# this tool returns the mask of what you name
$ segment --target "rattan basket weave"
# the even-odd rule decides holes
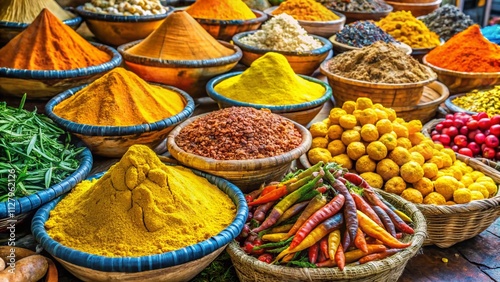
[[[412,218],[414,226],[415,234],[406,236],[402,240],[406,242],[412,241],[412,245],[404,250],[383,260],[378,261],[374,261],[361,265],[350,264],[345,267],[343,271],[336,267],[332,268],[295,268],[268,264],[260,261],[253,257],[246,254],[241,248],[238,243],[234,241],[229,244],[227,249],[237,273],[238,277],[241,282],[254,281],[288,281],[371,281],[397,281],[401,275],[409,259],[413,257],[421,247],[426,236],[426,222],[422,213],[417,209],[415,205],[395,195],[387,193],[377,189],[377,192],[381,194],[387,201],[406,213]]]

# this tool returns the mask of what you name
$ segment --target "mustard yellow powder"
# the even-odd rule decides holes
[[[140,256],[163,253],[195,244],[216,235],[232,222],[236,213],[236,207],[229,197],[206,179],[196,175],[189,169],[178,166],[169,166],[162,163],[151,149],[142,145],[133,145],[117,164],[113,165],[99,180],[84,181],[76,186],[51,212],[48,220],[45,225],[49,235],[55,240],[68,247],[88,253],[110,257],[131,256]]]

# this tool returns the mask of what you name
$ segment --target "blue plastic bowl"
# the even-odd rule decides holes
[[[228,181],[218,177],[202,172],[196,170],[192,170],[195,174],[206,178],[206,179],[228,195],[235,204],[237,208],[236,216],[232,223],[218,234],[202,242],[173,251],[160,254],[136,257],[119,257],[113,258],[86,253],[67,247],[52,239],[47,233],[44,226],[49,217],[49,213],[63,197],[59,197],[40,208],[35,215],[32,222],[32,231],[36,239],[47,252],[57,258],[78,266],[88,268],[91,270],[110,272],[139,272],[165,268],[179,265],[188,262],[199,259],[210,254],[216,250],[225,246],[240,234],[248,216],[248,207],[243,194],[237,187]],[[90,178],[102,177],[103,173]]]

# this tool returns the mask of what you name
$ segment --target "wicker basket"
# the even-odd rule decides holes
[[[343,271],[338,268],[294,268],[290,267],[266,264],[247,254],[242,250],[238,243],[234,241],[229,244],[227,249],[237,273],[240,282],[255,281],[325,281],[397,281],[401,275],[408,261],[415,255],[422,245],[426,235],[426,224],[425,219],[420,211],[411,203],[398,196],[387,193],[377,189],[377,192],[381,194],[386,200],[410,216],[413,220],[415,234],[405,236],[402,240],[406,242],[411,241],[412,245],[404,250],[394,255],[379,261],[374,261],[361,265],[350,264],[345,267]]]

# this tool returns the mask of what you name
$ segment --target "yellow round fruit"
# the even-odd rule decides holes
[[[439,151],[443,150],[444,148],[444,146],[442,144],[434,143],[433,148],[438,150]]]
[[[410,135],[417,133],[420,133],[422,130],[422,122],[419,120],[412,120],[407,123],[406,124],[407,129],[408,127],[408,131]],[[425,139],[425,136],[424,137]]]
[[[390,159],[384,159],[380,161],[379,161],[376,166],[376,172],[382,177],[384,181],[386,181],[394,177],[399,175],[399,167],[395,162]]]
[[[334,162],[340,165],[344,168],[348,169],[352,169],[352,162],[348,155],[346,154],[342,154],[335,156],[332,158],[332,162]]]
[[[479,171],[472,171],[470,174],[470,175],[474,181],[475,181],[481,177],[485,176],[484,173],[483,173]]]
[[[367,147],[367,154],[374,160],[378,161],[384,159],[387,155],[388,152],[387,149],[383,143],[379,141],[372,141]]]
[[[410,183],[414,183],[420,180],[424,175],[424,171],[422,168],[417,162],[413,161],[409,161],[401,166],[400,171],[400,175],[405,181]]]
[[[387,192],[392,193],[399,195],[406,189],[406,183],[401,177],[397,176],[395,177],[394,177],[385,182],[384,186],[384,190]]]
[[[343,129],[340,125],[334,124],[335,125],[331,125],[328,129],[327,135],[330,140],[335,140],[340,139],[344,130]]]
[[[440,156],[443,162],[443,167],[447,168],[448,167],[449,167],[453,165],[453,161],[451,157],[447,154],[440,151]]]
[[[384,119],[388,119],[388,115],[385,111],[380,109],[374,108],[374,110],[377,115],[377,119],[379,120]]]
[[[326,118],[321,121],[321,122],[325,123],[327,126],[328,128],[331,124],[329,118]]]
[[[361,131],[361,137],[364,141],[369,142],[375,141],[378,140],[379,136],[379,132],[377,130],[376,126],[372,124],[366,124],[362,126]]]
[[[383,181],[382,177],[378,174],[373,172],[365,172],[360,174],[360,175],[371,187],[378,188],[382,188],[383,186]]]
[[[494,182],[486,181],[476,181],[476,183],[479,183],[485,187],[488,191],[490,196],[496,195],[497,191],[498,191],[498,187]]]
[[[460,182],[464,184],[465,187],[467,187],[473,183],[475,182],[473,181],[472,177],[468,174],[464,175],[463,175],[460,181]]]
[[[342,105],[342,109],[346,111],[347,114],[352,114],[353,112],[356,108],[356,102],[352,101],[347,101]]]
[[[428,160],[427,159],[427,163],[433,163],[437,165],[438,169],[444,168],[443,167],[443,161],[441,157],[442,156],[435,155],[433,156]]]
[[[409,137],[408,137],[412,144],[414,146],[419,144],[427,138],[427,137],[420,132],[416,132],[416,133],[409,134]]]
[[[376,168],[377,164],[374,160],[371,159],[368,155],[364,155],[357,159],[355,166],[357,173],[374,172]]]
[[[384,135],[383,134],[392,132],[393,130],[392,122],[388,119],[379,119],[376,123],[376,128],[380,135]]]
[[[459,181],[460,181],[463,175],[461,169],[455,166],[451,166],[442,170],[447,170],[451,172],[452,176]]]
[[[465,188],[461,188],[456,190],[455,190],[453,194],[453,201],[458,204],[462,204],[469,203],[472,199],[471,191],[469,189]]]
[[[404,137],[400,137],[398,138],[397,139],[397,145],[398,147],[402,147],[408,150],[412,148],[412,146],[411,142],[408,138]]]
[[[432,163],[424,163],[424,165],[422,165],[422,169],[424,170],[424,177],[431,179],[437,176],[438,172],[438,168],[436,164]]]
[[[489,198],[489,192],[487,188],[480,183],[476,182],[468,186],[468,189],[472,191],[478,191],[482,193],[484,197],[485,198]]]
[[[347,147],[347,154],[351,159],[352,160],[356,160],[358,159],[366,153],[366,149],[363,143],[359,142],[351,142]]]
[[[454,178],[455,177],[449,176],[441,176],[434,181],[434,188],[436,192],[442,195],[446,199],[444,200],[448,200],[452,199],[454,191],[458,189],[459,187],[459,181]]]
[[[330,152],[332,156],[336,156],[342,154],[346,152],[346,147],[342,141],[340,140],[333,140],[328,144],[327,148]]]
[[[391,108],[384,108],[383,110],[387,113],[388,117],[388,118],[390,121],[394,121],[397,117],[397,114],[395,110]]]
[[[396,132],[397,135],[399,139],[399,137],[403,137],[408,138],[409,136],[408,129],[402,124],[397,122],[393,122],[393,131]]]
[[[446,153],[452,160],[452,162],[453,164],[456,160],[456,155],[454,151],[452,149],[448,148],[445,148],[440,150],[442,153]]]
[[[316,122],[312,124],[310,128],[310,132],[313,138],[316,137],[326,137],[328,132],[328,127],[325,123],[321,122]]]
[[[346,111],[340,108],[332,108],[330,111],[329,115],[330,125],[339,124],[339,118],[346,115],[347,113]]]
[[[376,124],[377,120],[378,122],[378,118],[377,114],[374,109],[370,108],[365,108],[367,109],[363,109],[359,116],[359,122],[361,125],[370,124]]]
[[[484,199],[484,195],[479,191],[471,191],[471,201],[478,200],[482,200]]]
[[[378,103],[374,103],[373,106],[374,109],[377,109],[384,110],[385,108],[382,104]]]
[[[357,142],[361,141],[360,133],[357,131],[350,129],[352,130],[346,130],[342,133],[341,140],[346,146],[353,142]]]
[[[406,123],[404,119],[399,117],[397,117],[394,121],[394,122],[404,125]]]
[[[425,196],[423,202],[424,204],[443,205],[446,203],[446,199],[440,194],[436,192],[432,192]]]
[[[326,148],[328,145],[328,139],[323,137],[315,137],[312,139],[311,148],[321,147],[319,148]]]
[[[354,128],[357,124],[357,120],[355,116],[351,114],[347,114],[339,118],[339,124],[345,129],[350,129]]]
[[[386,147],[388,151],[390,151],[397,147],[397,140],[395,136],[393,134],[389,133],[384,133],[379,139],[379,141],[383,143]]]
[[[419,153],[417,152],[412,152],[410,153],[411,159],[411,160],[415,161],[421,165],[422,166],[424,165],[425,161],[424,157]]]
[[[402,147],[396,147],[389,153],[388,157],[400,166],[401,166],[410,161],[411,161],[411,155],[408,150]]]
[[[495,184],[494,180],[491,177],[487,176],[481,176],[479,177],[474,181],[479,182],[489,182],[493,184]]]
[[[356,109],[358,110],[362,110],[366,109],[371,108],[373,107],[373,103],[371,99],[364,97],[358,97],[356,101]]]
[[[308,151],[307,155],[308,155],[309,162],[314,165],[315,164],[321,161],[325,162],[326,163],[331,161],[332,157],[331,153],[326,149],[325,148],[321,148],[317,147],[319,148],[314,148]]]
[[[418,181],[414,183],[413,182],[413,187],[419,191],[424,197],[429,194],[429,193],[434,192],[434,185],[432,181],[428,178],[424,177]]]
[[[410,153],[414,151],[418,152],[423,156],[426,161],[432,158],[433,154],[433,147],[429,145],[424,142],[421,143],[421,144],[414,146],[409,149]]]
[[[401,193],[401,197],[413,203],[418,204],[422,204],[423,202],[423,195],[417,189],[411,188],[407,188]]]

